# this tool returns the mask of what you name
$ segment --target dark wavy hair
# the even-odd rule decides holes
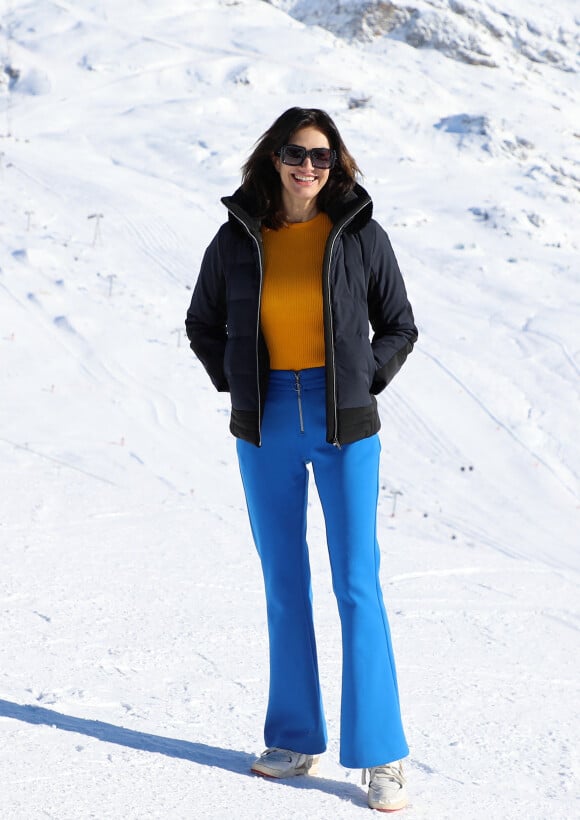
[[[260,138],[242,169],[242,190],[255,201],[257,210],[256,215],[267,227],[278,229],[286,224],[282,208],[282,191],[280,177],[274,165],[273,158],[276,152],[284,145],[290,143],[294,134],[299,130],[306,127],[313,127],[325,134],[331,147],[336,153],[337,159],[326,184],[318,195],[317,204],[320,210],[326,211],[332,201],[341,199],[354,188],[357,174],[361,174],[356,162],[347,149],[335,124],[329,115],[321,109],[292,107],[279,116]]]

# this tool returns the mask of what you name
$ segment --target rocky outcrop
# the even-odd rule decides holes
[[[547,64],[564,71],[577,71],[580,67],[579,58],[580,38],[577,25],[572,22],[569,27],[548,22],[547,18],[533,19],[532,10],[525,7],[521,16],[506,13],[485,0],[416,0],[411,5],[387,0],[263,0],[308,25],[317,25],[346,40],[367,42],[386,37],[403,41],[415,48],[433,48],[451,59],[469,64],[493,67],[518,57],[532,62]]]

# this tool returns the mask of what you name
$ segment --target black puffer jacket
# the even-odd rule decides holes
[[[325,250],[322,276],[326,364],[327,441],[340,446],[372,435],[380,429],[375,395],[384,389],[401,367],[417,338],[417,331],[401,274],[387,235],[372,217],[372,202],[365,189],[357,185],[351,195],[329,212],[333,225]],[[193,350],[201,361],[217,390],[230,392],[232,406],[230,428],[233,435],[260,446],[260,429],[269,378],[269,355],[260,326],[260,305],[263,275],[263,252],[260,223],[247,196],[240,188],[233,196],[221,200],[230,212],[228,222],[221,227],[206,251],[186,319],[186,331]],[[372,342],[369,338],[369,320],[373,330]]]

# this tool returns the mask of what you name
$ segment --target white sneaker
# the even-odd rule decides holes
[[[385,765],[368,769],[369,775],[368,805],[373,809],[385,812],[394,811],[404,808],[408,802],[406,787],[406,780],[403,773],[402,761],[396,761]],[[366,775],[367,769],[363,769],[362,784],[366,785]]]
[[[308,755],[274,747],[265,750],[257,760],[251,765],[251,772],[265,776],[275,778],[285,778],[308,774],[315,774],[318,768],[319,756]]]

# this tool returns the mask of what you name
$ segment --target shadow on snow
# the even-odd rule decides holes
[[[30,724],[43,725],[95,738],[102,741],[142,751],[160,754],[173,758],[183,759],[197,764],[216,767],[235,773],[252,776],[249,769],[255,757],[243,752],[136,731],[100,721],[70,716],[47,708],[31,705],[23,705],[0,699],[0,716],[22,721]],[[361,806],[365,803],[362,792],[355,784],[339,782],[318,777],[308,777],[281,781],[271,780],[273,784],[305,789],[314,789],[333,795]]]
[[[21,705],[0,699],[0,716],[11,718],[33,724],[46,725],[59,729],[95,738],[99,740],[143,751],[156,753],[205,765],[214,766],[237,773],[247,773],[253,757],[242,752],[140,732],[100,721],[69,716],[50,709],[31,705]]]

